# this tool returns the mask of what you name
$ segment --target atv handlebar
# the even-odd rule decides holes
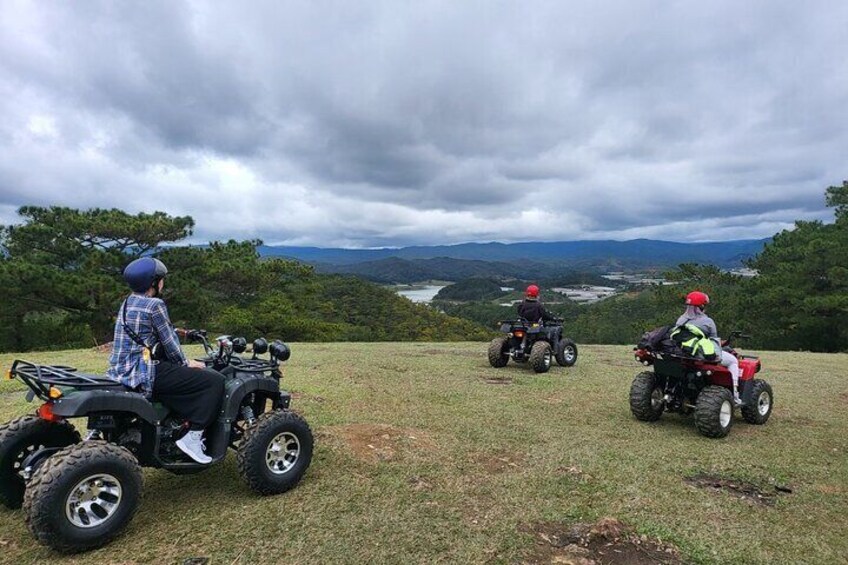
[[[737,331],[732,331],[729,335],[727,339],[723,340],[722,345],[725,346],[731,347],[736,339],[751,339],[752,337],[751,335],[743,333],[742,331],[736,330]]]

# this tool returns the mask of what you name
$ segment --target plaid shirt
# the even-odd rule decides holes
[[[140,391],[148,395],[152,394],[156,363],[150,356],[150,351],[133,340],[124,328],[124,313],[126,312],[126,323],[150,349],[158,342],[164,350],[166,358],[173,363],[186,365],[187,361],[180,347],[178,338],[169,318],[165,304],[161,299],[139,294],[131,294],[126,300],[126,311],[122,305],[116,321],[112,353],[109,362],[108,376],[129,388]]]

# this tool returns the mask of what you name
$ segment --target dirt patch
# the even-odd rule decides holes
[[[747,481],[707,474],[698,474],[691,477],[684,478],[684,482],[695,487],[704,488],[716,492],[724,491],[738,498],[765,506],[773,506],[779,495],[792,493],[792,489],[781,485],[771,485],[767,487],[763,487],[754,483]]]
[[[477,454],[474,458],[475,462],[483,467],[488,474],[495,474],[518,471],[521,469],[522,457],[512,453],[502,452],[497,453],[483,453]]]
[[[435,449],[435,443],[424,431],[412,429],[404,429],[382,424],[352,424],[344,426],[336,426],[326,429],[327,436],[340,439],[351,449],[357,458],[367,462],[390,461],[418,451]]]
[[[509,385],[513,383],[512,378],[508,377],[502,378],[487,378],[483,379],[484,384],[497,385]]]
[[[592,476],[584,472],[580,467],[571,465],[567,467],[563,466],[556,469],[556,473],[561,476],[567,476],[582,481],[588,481],[592,480]]]
[[[823,494],[834,495],[845,494],[848,490],[844,487],[837,485],[819,485],[815,487],[817,491]]]
[[[323,403],[326,399],[323,397],[318,395],[314,395],[307,393],[294,391],[290,391],[291,397],[294,400],[298,400],[309,401],[319,403]]]
[[[444,355],[467,356],[469,352],[460,350],[447,348],[443,349],[436,349],[432,348],[421,351],[421,353],[425,355]]]
[[[536,544],[533,551],[523,562],[528,564],[555,563],[577,565],[638,565],[677,564],[682,563],[679,552],[675,547],[660,540],[638,535],[631,528],[614,518],[607,517],[594,524],[578,524],[570,526],[555,522],[538,523],[525,527],[523,531],[532,535]]]

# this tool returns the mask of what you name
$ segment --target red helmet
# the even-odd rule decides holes
[[[527,298],[538,298],[539,294],[539,287],[536,285],[529,285],[527,288],[525,293]]]
[[[709,296],[705,293],[698,291],[694,291],[689,293],[686,297],[686,304],[697,307],[702,308],[710,302]]]

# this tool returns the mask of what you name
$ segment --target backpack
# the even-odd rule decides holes
[[[716,343],[705,335],[701,329],[692,324],[685,324],[673,328],[669,336],[680,348],[686,355],[708,361],[717,361],[720,357]]]
[[[644,333],[637,344],[637,348],[653,351],[658,351],[661,347],[662,342],[666,339],[673,326],[668,325],[659,327]]]

